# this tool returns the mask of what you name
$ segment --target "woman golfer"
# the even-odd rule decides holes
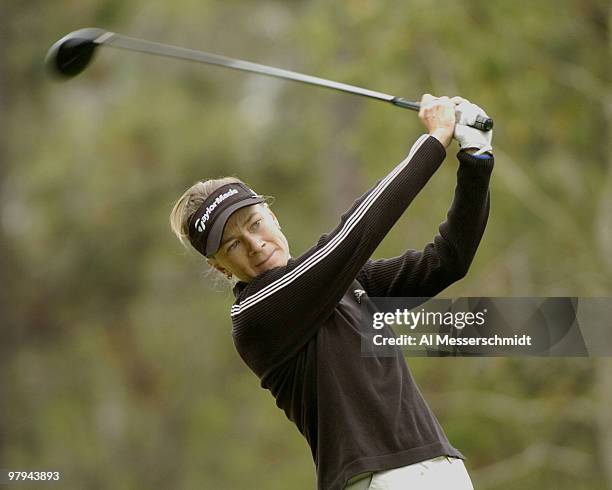
[[[398,347],[394,357],[361,356],[360,305],[370,297],[397,296],[432,297],[466,274],[486,226],[489,207],[489,179],[493,167],[491,132],[485,133],[465,125],[483,110],[461,98],[434,97],[427,94],[422,97],[419,116],[428,132],[417,139],[406,158],[353,204],[333,231],[320,237],[311,248],[298,257],[291,257],[288,243],[273,212],[266,205],[263,198],[234,177],[195,183],[176,203],[171,214],[171,228],[184,244],[188,241],[218,271],[238,281],[234,288],[235,302],[231,309],[233,341],[240,356],[275,398],[277,404],[308,441],[316,467],[318,490],[362,489],[472,489],[472,485],[462,461],[463,455],[449,443],[442,429],[417,388]],[[442,162],[453,135],[461,146],[455,193],[447,218],[432,242],[420,251],[408,250],[393,259],[369,260],[372,253]]]

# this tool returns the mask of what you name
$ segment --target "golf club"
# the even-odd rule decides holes
[[[291,71],[194,50],[125,36],[97,28],[86,28],[69,33],[51,46],[44,61],[53,74],[63,78],[71,78],[82,72],[90,63],[98,46],[108,46],[121,49],[221,66],[319,86],[389,102],[398,107],[419,111],[421,104],[406,99],[359,87]],[[493,119],[479,116],[471,126],[483,131],[490,131],[493,127]]]

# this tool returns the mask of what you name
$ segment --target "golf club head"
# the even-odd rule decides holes
[[[95,40],[108,31],[97,28],[84,28],[70,33],[65,36],[52,45],[47,54],[45,59],[45,63],[51,73],[58,78],[71,78],[82,72],[89,64],[93,56],[98,45]]]

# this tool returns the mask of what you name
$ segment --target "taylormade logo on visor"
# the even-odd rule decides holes
[[[225,200],[233,195],[238,193],[238,190],[231,188],[224,193],[217,196],[213,202],[206,208],[206,212],[199,218],[196,220],[195,227],[196,230],[201,233],[206,229],[206,222],[210,219],[210,214],[215,210],[217,206]]]

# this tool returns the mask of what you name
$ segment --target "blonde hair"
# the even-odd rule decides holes
[[[224,185],[232,183],[245,183],[236,177],[223,177],[216,179],[211,179],[197,182],[184,192],[183,194],[174,205],[169,218],[171,229],[184,247],[189,248],[190,243],[189,238],[189,223],[191,218],[208,196]]]

